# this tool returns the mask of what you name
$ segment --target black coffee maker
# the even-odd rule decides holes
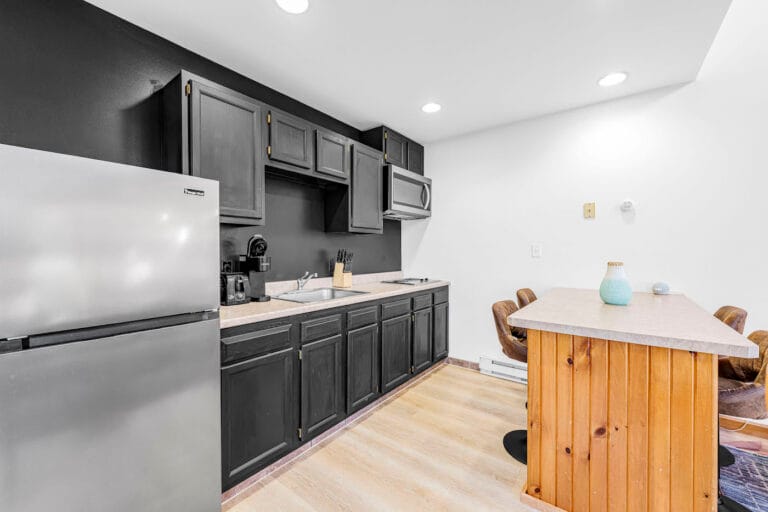
[[[251,301],[266,302],[272,298],[265,293],[266,273],[271,267],[271,258],[265,255],[268,247],[266,241],[262,236],[257,234],[250,237],[247,244],[246,254],[241,257],[241,270],[247,273],[249,280]]]

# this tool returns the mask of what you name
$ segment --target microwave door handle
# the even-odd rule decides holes
[[[431,202],[431,193],[429,185],[425,183],[421,186],[423,186],[423,190],[426,194],[426,200],[423,207],[425,210],[430,208],[429,207]]]

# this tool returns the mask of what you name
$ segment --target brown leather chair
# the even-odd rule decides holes
[[[527,342],[525,329],[513,328],[507,322],[507,317],[519,309],[516,303],[512,300],[504,300],[496,302],[492,306],[492,311],[499,341],[502,347],[503,353],[512,359],[523,362],[527,362]]]
[[[719,413],[736,415],[753,414],[761,409],[765,412],[765,389],[758,389],[754,384],[745,384],[722,375],[737,375],[730,357],[722,357],[718,359],[719,368],[718,375],[718,403]],[[735,455],[722,445],[718,443],[718,512],[751,512],[747,508],[723,494],[719,484],[721,468],[735,464]],[[723,306],[716,311],[714,316],[741,334],[743,333],[747,316],[747,311],[741,308],[730,306]],[[763,354],[762,347],[759,352]]]
[[[723,306],[715,312],[714,316],[741,334],[743,334],[746,320],[748,314],[747,311],[741,308],[733,306]]]
[[[517,291],[517,296],[519,307],[522,308],[537,300],[535,293],[531,289],[527,288],[524,288]]]
[[[507,322],[507,317],[519,309],[513,300],[503,300],[492,304],[492,311],[498,337],[504,354],[512,359],[523,362],[527,362],[527,338],[517,336],[526,333],[524,329],[511,328]],[[527,465],[527,430],[517,430],[506,433],[503,439],[503,445],[506,451],[516,460]]]
[[[755,358],[726,357],[719,360],[718,388],[719,392],[719,413],[728,415],[754,419],[763,419],[768,417],[768,411],[766,407],[766,394],[765,383],[768,364],[768,331],[760,330],[750,334],[748,338],[759,347],[759,355]]]

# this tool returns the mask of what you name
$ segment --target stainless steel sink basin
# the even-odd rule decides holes
[[[296,290],[275,296],[276,299],[302,303],[309,303],[336,299],[369,293],[368,292],[330,288],[318,288],[320,289],[300,290]]]

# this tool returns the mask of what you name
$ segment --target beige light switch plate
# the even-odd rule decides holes
[[[586,219],[594,219],[596,216],[596,203],[592,202],[593,203],[585,203],[583,207],[583,212],[585,220]]]

